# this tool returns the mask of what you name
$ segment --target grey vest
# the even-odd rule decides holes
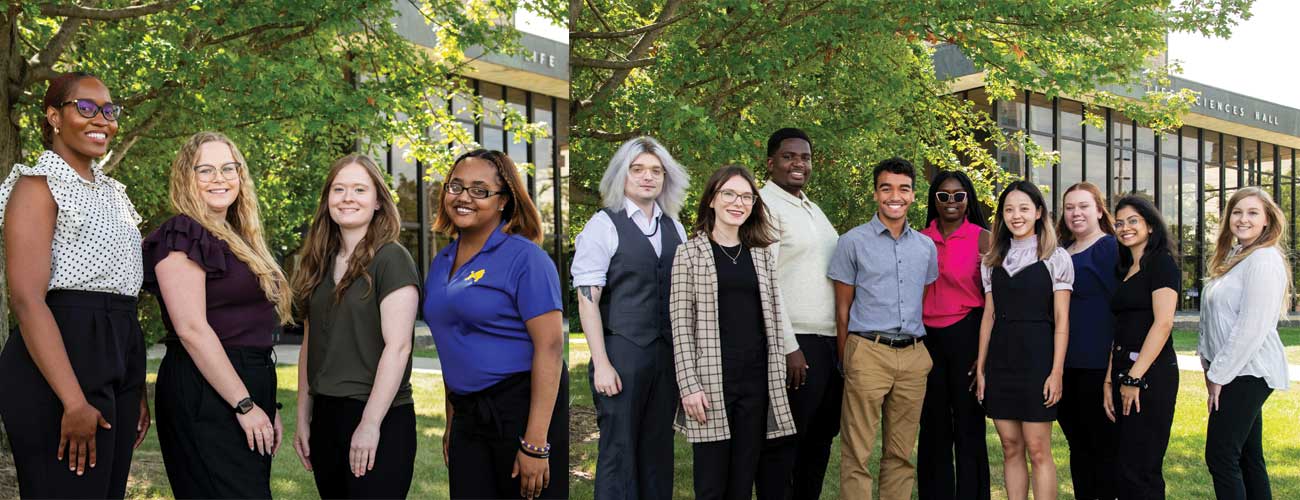
[[[606,335],[619,335],[644,348],[659,337],[671,343],[671,325],[668,312],[668,304],[672,263],[678,246],[681,242],[674,220],[662,213],[657,224],[662,251],[658,257],[644,232],[626,215],[626,210],[613,211],[607,208],[601,210],[613,221],[618,235],[618,247],[611,260],[599,306]]]

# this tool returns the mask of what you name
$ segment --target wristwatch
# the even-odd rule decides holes
[[[242,415],[246,414],[252,410],[255,405],[251,397],[246,397],[237,403],[232,409],[235,412]]]

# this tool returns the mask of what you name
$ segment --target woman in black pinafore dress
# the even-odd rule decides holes
[[[1005,481],[1008,499],[1017,500],[1028,498],[1029,480],[1026,453],[1034,469],[1034,499],[1055,500],[1057,489],[1055,466],[1051,452],[1052,421],[1056,419],[1056,404],[1061,398],[1063,368],[1068,336],[1069,298],[1073,281],[1073,265],[1067,251],[1055,246],[1056,236],[1045,218],[1046,210],[1042,195],[1032,183],[1021,181],[1012,184],[1000,195],[993,234],[993,247],[981,265],[981,275],[986,294],[986,304],[980,330],[980,340],[976,371],[976,393],[996,427],[1003,446]]]

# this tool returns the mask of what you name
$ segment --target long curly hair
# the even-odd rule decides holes
[[[263,234],[255,186],[244,157],[237,146],[225,135],[215,132],[199,132],[190,137],[178,152],[171,168],[169,187],[169,199],[174,209],[196,221],[212,234],[226,243],[237,259],[249,266],[267,300],[272,303],[282,324],[288,324],[292,321],[290,293],[285,275],[270,251]],[[240,188],[234,204],[227,210],[225,218],[216,217],[202,199],[194,169],[198,160],[200,146],[211,142],[221,142],[229,147],[234,158],[239,164]]]
[[[392,195],[377,164],[367,156],[353,153],[336,160],[331,167],[321,190],[319,202],[302,248],[298,254],[300,259],[292,279],[294,313],[304,318],[309,312],[311,296],[316,287],[325,279],[332,259],[341,249],[341,229],[329,214],[329,194],[334,180],[343,168],[356,164],[365,169],[373,185],[379,207],[372,217],[364,237],[357,244],[348,260],[348,268],[334,290],[333,303],[339,303],[347,289],[359,279],[365,280],[367,287],[366,295],[373,293],[373,279],[368,270],[377,251],[386,244],[398,241],[401,224],[396,204]]]

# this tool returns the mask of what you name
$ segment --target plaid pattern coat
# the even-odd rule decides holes
[[[709,407],[706,411],[706,423],[702,424],[688,417],[679,403],[675,427],[684,432],[689,442],[696,443],[730,439],[729,425],[724,404],[721,345],[717,300],[718,286],[716,269],[709,238],[701,233],[679,246],[673,263],[670,304],[675,371],[681,398],[703,390],[707,396]],[[757,276],[768,348],[767,381],[769,400],[766,438],[770,439],[796,434],[786,388],[786,362],[783,345],[781,300],[776,277],[776,262],[768,248],[750,248],[751,255]]]

